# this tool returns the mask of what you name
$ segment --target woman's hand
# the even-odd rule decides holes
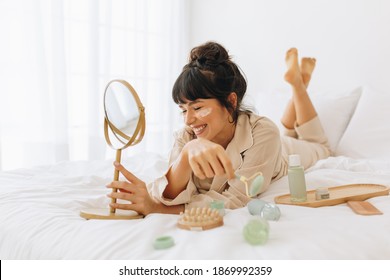
[[[108,188],[117,189],[117,192],[113,192],[107,195],[108,197],[130,201],[132,203],[130,204],[111,203],[110,206],[116,209],[133,210],[141,214],[146,215],[156,212],[160,212],[159,207],[161,204],[153,199],[149,194],[147,190],[145,182],[139,179],[130,172],[123,167],[120,163],[116,162],[115,161],[114,165],[117,170],[128,180],[126,181],[114,181],[107,185]]]
[[[235,178],[233,167],[231,162],[224,148],[220,145],[205,139],[199,138],[191,141],[186,144],[183,149],[188,157],[188,161],[195,175],[201,179],[210,178],[219,175],[227,174],[228,178],[231,179]]]

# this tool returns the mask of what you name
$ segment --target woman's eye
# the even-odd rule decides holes
[[[194,110],[197,111],[203,108],[201,107],[195,107]]]
[[[186,110],[182,110],[181,113],[182,114],[184,115],[187,111]]]

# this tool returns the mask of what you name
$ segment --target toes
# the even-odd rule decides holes
[[[297,48],[293,47],[294,48],[290,48],[287,52],[287,53],[296,52],[297,52]]]
[[[297,55],[298,51],[296,48],[290,48],[286,53],[286,58],[288,59],[289,57]]]

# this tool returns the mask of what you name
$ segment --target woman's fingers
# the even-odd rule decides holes
[[[107,196],[116,200],[109,205],[115,209],[132,210],[142,214],[146,215],[155,211],[156,207],[156,203],[150,196],[146,187],[146,184],[126,169],[118,162],[114,162],[115,167],[128,181],[114,181],[110,183],[107,187],[119,191],[114,191],[107,195]],[[124,200],[130,203],[118,203],[116,199]]]
[[[137,186],[131,183],[123,181],[114,181],[107,185],[108,188],[116,189],[120,189],[122,191],[130,193],[135,193],[137,190]]]
[[[110,203],[110,206],[116,209],[126,210],[130,210],[135,211],[142,214],[141,209],[138,204],[126,204],[114,203]]]
[[[217,146],[215,148],[204,151],[195,155],[191,155],[189,162],[192,169],[195,175],[201,179],[210,178],[215,177],[213,176],[227,174],[229,179],[235,178],[233,167],[231,162],[226,153],[224,149]]]
[[[227,156],[226,154],[225,154],[220,157],[219,158],[221,165],[222,163],[223,169],[227,175],[228,179],[234,179],[235,177],[235,172],[233,168],[232,162],[231,161]]]
[[[133,193],[125,191],[122,190],[124,189],[119,189],[119,191],[117,192],[112,192],[109,194],[106,195],[111,198],[112,198],[125,200],[133,202],[134,198],[135,197]]]
[[[141,180],[129,171],[121,164],[119,162],[115,161],[114,163],[114,167],[128,180],[131,182],[136,183],[142,182],[141,181]]]

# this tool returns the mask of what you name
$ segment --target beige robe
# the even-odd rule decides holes
[[[317,161],[330,155],[328,142],[317,117],[301,126],[286,132],[288,136],[280,136],[278,127],[268,118],[249,113],[241,113],[238,119],[234,136],[225,150],[232,162],[236,174],[249,178],[255,173],[261,171],[264,177],[264,184],[261,192],[266,191],[271,183],[287,174],[288,166],[288,155],[293,153],[301,155],[302,165],[306,168],[311,166]],[[147,186],[151,195],[166,205],[186,204],[186,207],[203,207],[215,200],[225,201],[225,208],[233,209],[245,206],[251,200],[246,194],[245,184],[238,179],[232,179],[228,180],[226,175],[200,180],[193,173],[185,189],[174,199],[164,198],[162,194],[168,183],[167,179],[164,175]],[[185,144],[194,138],[183,128],[175,134],[176,140],[170,156],[169,167],[176,160]]]

